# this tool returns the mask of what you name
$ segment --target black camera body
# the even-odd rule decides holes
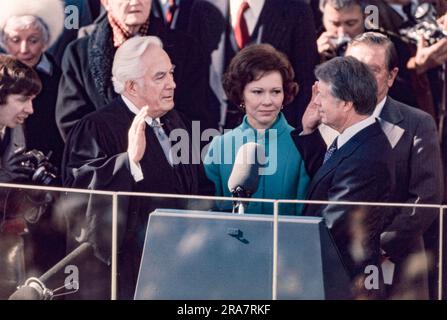
[[[439,27],[436,23],[429,21],[422,21],[412,27],[400,30],[401,35],[405,36],[412,42],[416,44],[420,38],[424,39],[428,44],[428,45],[432,45],[436,43],[447,36],[447,33]]]
[[[350,42],[351,38],[347,36],[342,36],[344,37],[335,38],[331,39],[331,41],[335,48],[334,51],[336,56],[341,57],[339,56],[344,56],[345,52],[347,48],[348,43]]]
[[[412,26],[399,30],[399,33],[410,41],[416,44],[418,43],[419,39],[424,39],[429,45],[433,45],[443,38],[447,37],[447,31],[443,30],[441,26],[437,23],[436,18],[436,11],[432,4],[428,3],[421,3],[417,7],[413,13],[413,19],[414,23]]]
[[[31,176],[31,180],[37,184],[48,186],[56,184],[57,176],[57,168],[52,165],[47,156],[42,152],[38,150],[34,149],[24,153],[29,159],[23,165],[33,169],[33,172]]]

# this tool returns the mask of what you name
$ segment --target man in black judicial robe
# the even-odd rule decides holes
[[[101,0],[106,10],[93,24],[79,30],[79,38],[68,45],[62,61],[62,74],[58,93],[56,109],[56,121],[62,136],[65,142],[69,132],[82,117],[109,104],[116,96],[111,79],[113,58],[121,39],[130,37],[151,35],[159,37],[162,41],[165,49],[176,66],[175,80],[179,87],[175,93],[175,99],[176,109],[182,112],[191,120],[199,120],[202,129],[217,127],[217,121],[207,106],[206,88],[207,84],[207,67],[203,62],[201,49],[193,37],[176,30],[166,28],[162,19],[154,15],[154,10],[150,11],[152,0],[139,1],[117,6],[118,0]],[[111,21],[115,22],[120,27],[112,27]],[[127,33],[132,29],[138,30],[132,34]],[[126,25],[127,20],[132,21],[131,25]],[[123,32],[122,28],[130,30]],[[122,11],[116,9],[121,7]]]
[[[173,66],[157,37],[142,37],[129,39],[117,50],[113,65],[114,87],[120,95],[105,107],[88,115],[79,122],[69,134],[65,151],[63,182],[65,186],[98,190],[184,194],[213,193],[205,191],[207,184],[201,184],[199,180],[203,176],[203,169],[200,164],[192,164],[193,145],[185,141],[180,152],[188,152],[188,160],[177,164],[171,151],[164,148],[159,135],[166,134],[165,139],[173,129],[189,130],[180,113],[172,110],[175,85],[173,78]],[[119,256],[118,260],[119,276],[119,298],[131,298],[134,291],[149,213],[158,208],[185,208],[185,203],[179,200],[136,197],[128,198],[120,197],[118,202],[119,210],[118,236]],[[100,287],[108,288],[109,276],[102,271],[110,261],[111,243],[111,200],[103,197],[91,196],[85,217],[68,217],[69,229],[74,236],[85,235],[83,240],[92,243],[96,257],[107,264],[95,262],[101,275],[100,284],[92,284],[92,290],[81,297],[98,298]],[[91,264],[86,271],[92,274]],[[132,59],[139,61],[130,66]],[[100,298],[108,296],[106,290]],[[79,290],[83,290],[81,282]],[[81,221],[81,225],[74,225]]]

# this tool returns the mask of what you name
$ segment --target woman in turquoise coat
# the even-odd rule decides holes
[[[247,46],[234,57],[224,78],[223,85],[228,98],[242,109],[246,114],[241,125],[221,136],[216,136],[211,142],[204,161],[206,174],[208,178],[214,183],[217,196],[231,197],[232,195],[228,188],[228,183],[239,148],[247,142],[256,142],[264,147],[266,163],[260,170],[258,189],[251,198],[305,200],[309,178],[305,168],[303,160],[290,137],[290,132],[295,129],[288,124],[281,111],[284,105],[290,103],[298,93],[298,86],[294,81],[294,72],[291,65],[286,56],[267,44]],[[251,202],[246,209],[246,213],[273,214],[273,205],[269,203]],[[300,215],[302,205],[284,204],[279,207],[280,214],[287,214]],[[219,203],[219,210],[231,210],[231,201]]]

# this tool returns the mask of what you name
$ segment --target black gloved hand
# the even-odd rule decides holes
[[[23,182],[30,181],[32,175],[35,169],[31,166],[26,165],[27,161],[31,159],[33,156],[23,154],[24,148],[20,148],[13,153],[11,153],[9,157],[3,159],[1,168],[0,169],[0,182],[6,182],[4,183],[13,182]]]

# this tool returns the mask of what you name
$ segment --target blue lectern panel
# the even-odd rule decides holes
[[[150,216],[135,297],[137,299],[272,299],[273,251],[273,217],[264,215],[237,215],[226,213],[215,213],[196,211],[168,210],[156,210]],[[321,219],[302,217],[280,217],[278,232],[278,299],[310,299],[345,298],[346,277],[335,249]],[[336,271],[336,277],[327,276],[324,272],[332,272],[328,268]]]

